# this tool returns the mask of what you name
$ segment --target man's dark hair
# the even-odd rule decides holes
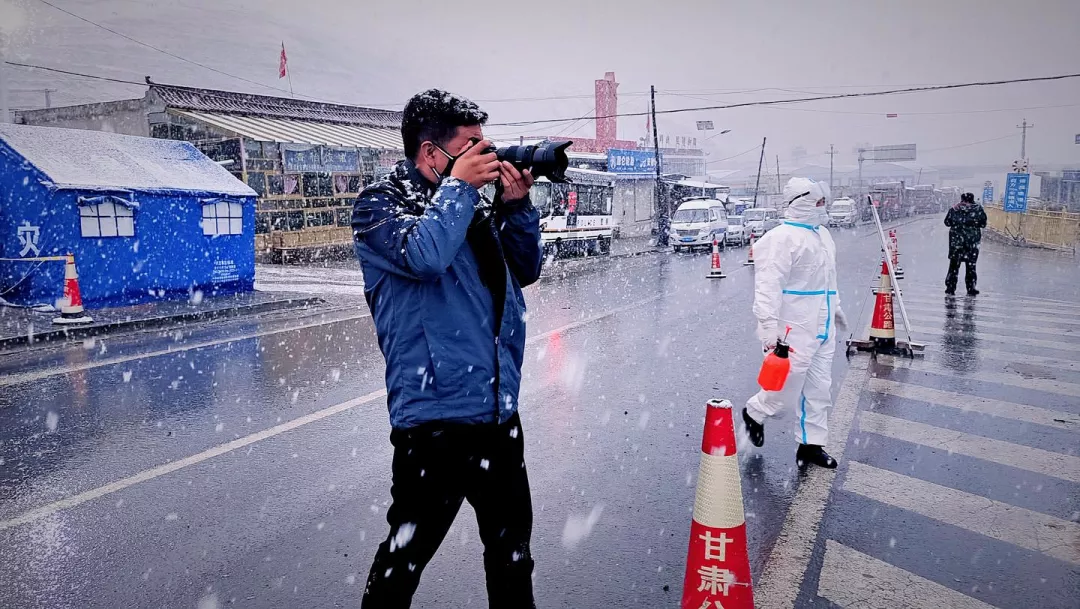
[[[975,202],[974,194],[969,192],[970,193],[964,193],[961,197],[961,202],[971,203]]]
[[[405,154],[408,159],[415,159],[422,142],[429,141],[443,146],[455,136],[458,127],[480,125],[485,124],[489,116],[472,101],[438,89],[430,89],[413,96],[405,106],[401,128]]]

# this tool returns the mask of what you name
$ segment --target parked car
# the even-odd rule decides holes
[[[720,201],[711,199],[697,199],[683,202],[672,217],[672,222],[669,235],[674,249],[677,253],[684,248],[691,249],[701,246],[710,247],[714,239],[718,241],[721,248],[725,246],[728,221],[725,209]]]
[[[857,212],[855,202],[849,198],[843,198],[833,201],[828,213],[828,226],[833,227],[837,226],[842,227],[855,227],[857,222]]]
[[[777,210],[770,208],[752,208],[744,211],[744,223],[753,238],[759,238],[767,232],[780,224],[780,218]]]
[[[744,217],[740,215],[728,216],[728,229],[727,227],[725,242],[729,244],[733,243],[740,246],[748,243],[750,239],[750,235],[744,223]]]

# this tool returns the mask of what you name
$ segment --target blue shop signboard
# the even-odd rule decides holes
[[[654,152],[649,150],[608,149],[608,172],[613,173],[635,174],[656,173],[656,158]]]

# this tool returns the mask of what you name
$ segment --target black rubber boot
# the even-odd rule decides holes
[[[809,464],[815,465],[829,469],[833,469],[837,467],[837,461],[830,456],[821,446],[805,444],[800,444],[796,454],[797,465],[801,468]]]
[[[979,290],[972,288],[967,290],[967,294],[970,296],[975,296],[979,294],[980,292]]]
[[[946,295],[951,296],[955,295],[955,288],[946,288],[945,293]]]
[[[745,407],[742,412],[744,427],[748,435],[750,440],[754,446],[759,447],[763,446],[765,437],[764,434],[764,425],[754,420],[748,413]]]

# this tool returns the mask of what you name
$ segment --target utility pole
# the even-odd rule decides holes
[[[5,74],[6,69],[4,55],[5,37],[2,29],[0,29],[0,124],[11,122],[9,114],[9,110],[7,92],[7,82]]]
[[[753,207],[756,207],[758,197],[758,193],[760,184],[762,167],[767,137],[763,137],[762,150],[759,159],[759,163],[756,182],[754,192],[754,196]]]
[[[830,178],[829,182],[830,192],[831,194],[834,190],[834,157],[836,153],[834,149],[834,145],[830,143],[830,149],[828,153],[830,157]]]
[[[658,132],[656,118],[655,86],[650,86],[651,98],[650,112],[652,121],[652,132],[655,162],[655,197],[658,216],[657,227],[657,246],[668,247],[669,216],[668,201],[662,191],[661,164],[658,141]]]
[[[865,192],[863,181],[862,172],[863,163],[865,160],[865,155],[866,149],[860,147],[858,150],[858,184],[860,200],[864,198]]]
[[[777,185],[777,193],[782,193],[782,186],[780,183],[781,178],[781,174],[779,164],[779,157],[780,156],[776,155],[776,163]]]
[[[1022,138],[1020,160],[1026,160],[1026,136],[1027,130],[1032,128],[1036,125],[1027,123],[1026,118],[1024,118],[1022,124],[1016,127],[1022,129]]]

